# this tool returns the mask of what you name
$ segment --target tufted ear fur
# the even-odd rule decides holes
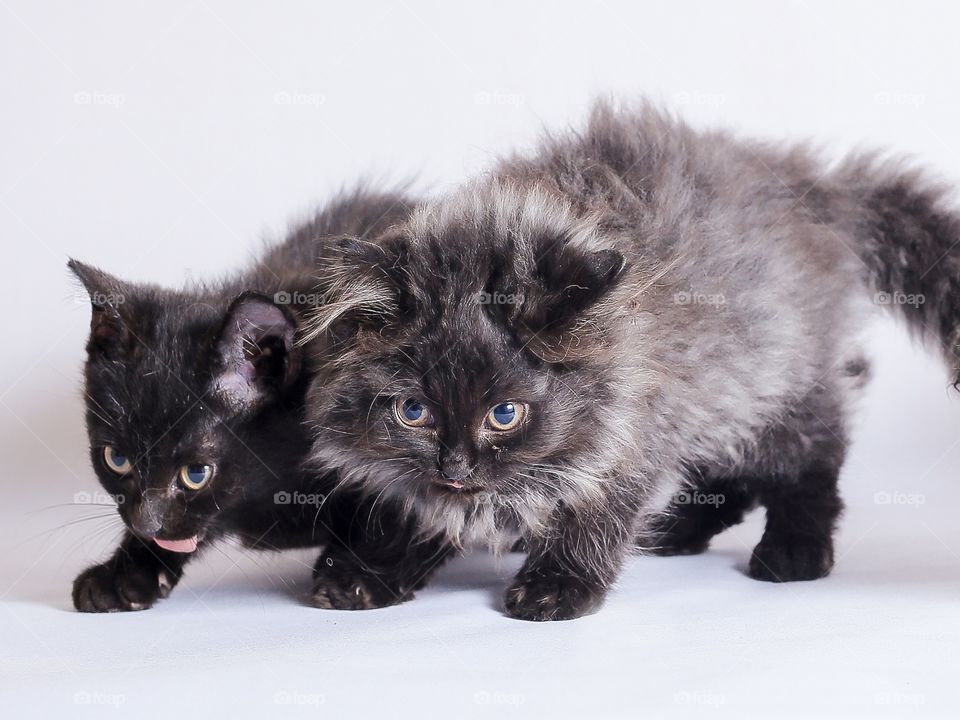
[[[591,354],[596,349],[601,329],[598,325],[604,298],[616,284],[626,268],[625,258],[618,251],[610,249],[596,250],[584,249],[564,240],[545,238],[533,244],[534,257],[525,275],[516,279],[518,302],[506,312],[506,318],[528,350],[547,362],[561,362]]]
[[[132,299],[132,287],[111,275],[96,268],[72,259],[68,263],[68,267],[82,283],[90,299],[92,311],[89,337],[87,349],[91,355],[98,354],[109,359],[120,360],[128,358],[135,344],[135,338],[121,310],[124,304]]]
[[[244,293],[232,302],[214,348],[214,390],[239,413],[248,411],[282,392],[298,379],[301,366],[301,351],[294,341],[296,323],[287,310],[273,303],[269,298],[253,293]]]
[[[323,300],[308,320],[304,329],[303,342],[308,341],[328,332],[338,339],[349,338],[364,329],[380,330],[401,314],[405,308],[406,288],[406,270],[409,252],[409,242],[400,235],[391,235],[374,242],[345,237],[335,244],[320,266],[319,288]]]

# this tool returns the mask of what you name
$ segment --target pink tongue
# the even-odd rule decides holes
[[[164,549],[172,552],[185,553],[190,553],[196,551],[198,543],[197,538],[198,537],[194,536],[190,538],[179,540],[163,540],[158,538],[154,538],[157,545]]]

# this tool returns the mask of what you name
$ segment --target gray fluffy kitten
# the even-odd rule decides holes
[[[836,484],[847,446],[847,413],[867,377],[857,338],[874,304],[895,309],[957,369],[960,267],[960,222],[938,186],[900,165],[863,154],[828,169],[806,148],[743,141],[723,132],[701,133],[649,106],[625,112],[600,104],[583,132],[546,139],[534,154],[503,160],[490,174],[448,197],[422,206],[403,224],[373,242],[344,241],[323,274],[326,299],[307,335],[336,342],[341,360],[320,370],[308,400],[316,438],[312,458],[373,495],[399,498],[418,521],[423,542],[411,545],[407,570],[377,577],[405,598],[425,581],[438,560],[469,541],[504,542],[515,529],[530,553],[506,594],[506,613],[527,620],[575,618],[599,606],[629,552],[639,546],[665,553],[696,552],[758,502],[767,508],[767,528],[749,563],[753,578],[776,581],[814,579],[829,573],[833,562],[832,530],[842,508]]]

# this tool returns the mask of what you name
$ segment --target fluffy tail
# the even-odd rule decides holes
[[[901,165],[864,156],[848,162],[834,176],[845,193],[851,193],[857,209],[850,217],[857,217],[856,226],[850,229],[857,242],[858,254],[869,272],[869,281],[874,291],[874,301],[905,318],[911,330],[929,344],[941,350],[953,374],[955,388],[960,389],[960,214],[949,200],[948,186],[932,181],[917,170],[905,169]]]

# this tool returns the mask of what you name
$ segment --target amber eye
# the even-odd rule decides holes
[[[400,397],[396,399],[395,408],[395,414],[399,422],[407,426],[417,428],[429,426],[433,423],[433,417],[427,408],[420,403],[420,401],[412,397]]]
[[[525,417],[527,406],[522,403],[509,401],[499,404],[490,409],[486,417],[486,425],[492,429],[500,432],[513,430],[519,426]]]
[[[103,457],[104,463],[109,470],[119,475],[123,475],[129,473],[132,469],[132,464],[128,457],[114,447],[108,446],[103,449]]]
[[[191,490],[198,490],[205,486],[210,480],[214,473],[214,469],[212,465],[198,464],[190,464],[182,467],[179,472],[179,478],[181,483],[187,488]]]

